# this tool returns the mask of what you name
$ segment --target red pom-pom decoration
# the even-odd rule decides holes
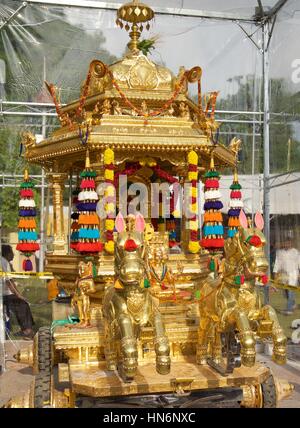
[[[247,240],[248,243],[253,246],[257,247],[262,246],[262,242],[259,236],[255,235],[251,235],[253,236],[250,236]]]
[[[205,188],[215,189],[219,189],[219,180],[207,179],[205,182]]]
[[[269,282],[269,280],[268,275],[263,275],[261,278],[262,284],[265,285]]]
[[[138,246],[137,246],[136,242],[132,239],[127,239],[124,245],[125,252],[126,251],[131,252],[136,250]]]
[[[241,191],[231,191],[230,196],[230,198],[236,199],[240,199],[242,198],[242,194]]]

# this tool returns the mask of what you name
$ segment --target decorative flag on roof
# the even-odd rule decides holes
[[[37,242],[38,236],[36,230],[36,207],[34,199],[34,190],[33,192],[34,184],[30,179],[26,168],[24,174],[24,180],[20,187],[19,215],[18,230],[18,243],[16,249],[22,253],[26,257],[23,262],[23,271],[33,271],[33,266],[30,258],[34,253],[34,252],[39,250],[40,246]]]

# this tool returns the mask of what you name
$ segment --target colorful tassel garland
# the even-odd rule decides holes
[[[233,238],[238,231],[240,225],[239,216],[240,212],[243,207],[242,194],[241,190],[242,188],[238,181],[237,169],[235,169],[234,174],[233,182],[230,187],[231,191],[230,194],[230,198],[228,214],[228,235],[227,233],[228,238]]]
[[[80,174],[81,180],[80,186],[77,187],[73,202],[78,212],[73,213],[73,222],[71,228],[70,247],[77,252],[86,254],[91,253],[97,253],[103,251],[103,245],[100,241],[100,232],[99,227],[100,221],[96,211],[98,196],[95,190],[96,186],[95,180],[96,174],[91,168],[90,163],[89,154],[87,150],[85,168]]]
[[[37,242],[38,236],[36,229],[36,221],[35,219],[36,213],[33,188],[34,188],[34,183],[30,180],[27,169],[24,170],[24,179],[20,186],[19,214],[18,229],[18,242],[16,249],[25,255],[27,257],[23,262],[23,271],[33,271],[33,266],[31,261],[29,258],[34,252],[39,250],[40,246]]]
[[[203,238],[201,241],[201,246],[207,249],[212,254],[218,253],[220,249],[222,249],[224,245],[224,241],[223,237],[224,233],[223,222],[223,217],[220,211],[223,207],[222,202],[218,199],[222,196],[219,190],[219,184],[220,174],[216,170],[214,164],[214,159],[212,153],[211,158],[210,170],[205,173],[204,192],[204,196],[205,200],[204,207],[205,214],[204,215]]]

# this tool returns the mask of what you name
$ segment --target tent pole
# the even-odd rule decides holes
[[[263,79],[264,95],[263,99],[264,107],[263,134],[264,167],[263,176],[264,189],[263,196],[263,209],[265,225],[264,230],[266,241],[266,245],[265,250],[268,261],[270,262],[270,189],[269,185],[270,173],[270,118],[269,89],[269,22],[265,21],[262,28],[263,34],[262,33],[263,47]],[[265,304],[269,304],[269,287],[265,287]],[[269,268],[269,277],[270,275],[270,266]]]

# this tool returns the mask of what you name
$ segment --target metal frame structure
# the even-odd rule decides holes
[[[275,5],[267,10],[264,9],[261,0],[257,0],[257,7],[253,17],[246,16],[237,12],[223,12],[199,10],[194,10],[182,8],[158,7],[155,8],[157,14],[199,18],[235,22],[254,44],[262,55],[262,70],[264,91],[263,94],[263,111],[248,112],[244,111],[217,111],[217,118],[222,123],[246,123],[253,125],[253,154],[255,150],[255,136],[261,136],[255,130],[255,125],[263,125],[264,169],[264,206],[265,232],[268,243],[270,236],[270,190],[275,186],[270,184],[270,160],[269,156],[270,142],[270,120],[269,91],[269,48],[275,25],[278,12],[284,7],[288,0],[278,0]],[[46,125],[46,118],[56,116],[53,104],[47,103],[33,103],[11,102],[0,100],[0,116],[41,116],[43,121],[41,126],[43,135],[48,126],[54,127],[56,125]],[[88,0],[26,0],[0,25],[0,31],[23,9],[29,5],[42,5],[51,7],[70,7],[109,10],[117,10],[121,4],[102,1]],[[258,46],[251,36],[242,26],[243,23],[251,23],[260,27],[262,34],[262,46]],[[245,119],[227,118],[227,114],[246,116],[250,116],[249,120]],[[269,257],[270,251],[269,243],[266,251]],[[277,186],[286,184],[284,182],[277,184]]]

